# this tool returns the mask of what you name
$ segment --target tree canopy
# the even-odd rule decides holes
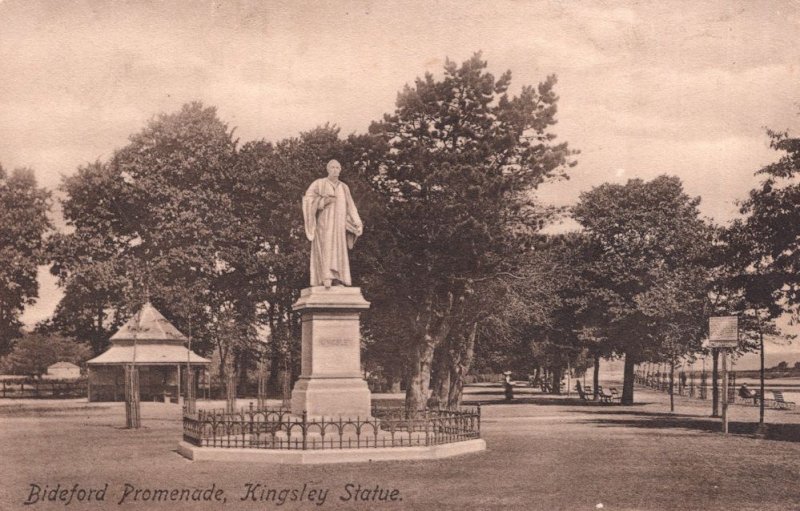
[[[37,185],[34,173],[31,169],[23,168],[15,169],[10,175],[0,165],[0,262],[0,344],[0,355],[6,354],[12,347],[13,340],[20,336],[20,317],[26,305],[32,305],[38,296],[37,266],[46,263],[45,236],[52,227],[48,215],[50,208],[50,193]]]
[[[63,361],[81,365],[90,357],[91,351],[87,344],[77,342],[73,339],[39,333],[27,333],[16,343],[13,349],[4,360],[6,368],[11,374],[25,375],[33,377],[38,377],[47,372],[47,368],[54,363]]]
[[[394,110],[370,125],[367,134],[342,137],[337,126],[325,125],[283,140],[240,142],[213,109],[196,102],[153,119],[109,159],[84,165],[62,182],[64,216],[72,230],[52,236],[48,245],[53,271],[65,292],[53,318],[40,329],[90,341],[95,354],[103,350],[110,335],[147,297],[180,329],[193,337],[195,350],[220,353],[220,365],[247,366],[256,356],[269,355],[274,375],[297,373],[300,329],[292,304],[308,281],[308,249],[299,202],[307,186],[323,174],[328,159],[339,159],[366,228],[350,261],[355,285],[360,285],[373,307],[364,315],[362,344],[367,367],[394,383],[404,380],[409,410],[419,410],[429,399],[447,407],[459,403],[464,379],[477,353],[485,367],[546,366],[555,380],[567,366],[585,365],[589,357],[625,356],[624,402],[633,402],[633,364],[646,360],[669,360],[699,350],[708,315],[725,310],[773,317],[781,304],[790,310],[798,302],[796,227],[800,142],[782,133],[772,133],[773,147],[786,155],[760,171],[767,178],[742,205],[743,218],[727,229],[716,229],[699,216],[699,198],[689,197],[675,176],[602,185],[582,194],[571,215],[584,227],[581,233],[546,236],[541,229],[559,213],[536,200],[539,185],[566,177],[577,153],[554,136],[558,101],[555,76],[511,94],[511,72],[493,76],[479,52],[461,64],[447,60],[440,78],[428,73],[399,91]],[[0,173],[0,200],[12,181],[26,182],[38,220],[7,236],[28,236],[20,276],[4,289],[0,306],[10,302],[16,316],[35,294],[35,263],[40,261],[48,198],[32,181]],[[19,325],[11,319],[4,328],[15,332]]]
[[[787,311],[795,312],[800,299],[800,221],[800,166],[800,138],[790,136],[787,132],[768,131],[772,148],[782,154],[778,160],[760,169],[756,174],[764,177],[759,186],[750,191],[748,198],[741,205],[741,213],[746,217],[735,222],[732,228],[736,233],[735,246],[740,248],[738,255],[741,268],[751,268],[750,274],[760,274],[759,279],[751,279],[751,292],[755,293],[756,281],[760,282],[762,294],[773,295],[782,303]]]
[[[518,96],[509,96],[510,71],[497,77],[486,71],[487,64],[478,53],[460,65],[448,60],[441,81],[428,74],[399,92],[395,111],[370,127],[370,134],[385,143],[385,153],[370,162],[374,183],[386,202],[387,241],[380,286],[373,287],[374,292],[391,293],[391,297],[380,301],[394,308],[395,316],[406,318],[408,369],[407,406],[414,410],[424,407],[428,394],[428,382],[435,349],[450,336],[471,328],[462,322],[479,285],[514,271],[519,253],[524,251],[549,213],[534,201],[533,191],[544,182],[564,175],[573,154],[565,143],[556,144],[551,128],[556,122],[555,77],[549,77],[537,87],[524,86]]]
[[[622,400],[629,405],[633,400],[633,369],[636,362],[689,351],[691,346],[698,349],[704,322],[704,305],[710,283],[712,229],[700,217],[697,207],[699,199],[686,196],[679,178],[662,176],[648,182],[638,179],[629,180],[625,185],[605,184],[583,193],[573,211],[575,217],[585,228],[597,256],[589,270],[591,286],[587,291],[602,313],[601,324],[611,351],[625,356],[625,377]]]

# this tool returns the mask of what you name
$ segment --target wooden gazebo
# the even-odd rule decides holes
[[[177,402],[183,394],[182,387],[187,366],[196,373],[207,370],[211,361],[192,352],[187,345],[188,339],[148,302],[118,331],[110,339],[112,346],[103,353],[87,362],[88,372],[88,401],[113,401],[124,400],[124,369],[126,365],[135,365],[139,370],[139,392],[142,400],[154,400],[169,399]],[[191,380],[196,382],[200,380],[196,377]]]

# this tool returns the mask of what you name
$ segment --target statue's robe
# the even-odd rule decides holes
[[[327,178],[320,178],[312,183],[303,197],[303,211],[306,237],[311,241],[310,272],[310,286],[323,286],[325,280],[337,281],[348,286],[352,284],[347,249],[352,248],[356,239],[363,233],[363,226],[347,185],[339,180],[336,184]],[[334,197],[335,201],[325,208],[323,200],[327,197]]]

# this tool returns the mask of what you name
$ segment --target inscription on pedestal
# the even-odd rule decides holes
[[[321,339],[319,342],[321,346],[351,346],[351,340],[347,339],[337,338],[339,339]]]

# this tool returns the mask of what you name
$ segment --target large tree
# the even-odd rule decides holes
[[[774,162],[757,171],[756,175],[764,177],[759,186],[750,191],[748,198],[741,203],[740,211],[745,217],[733,222],[724,237],[727,246],[725,291],[733,310],[739,313],[741,326],[747,340],[761,348],[761,391],[760,424],[764,423],[764,336],[777,333],[773,320],[783,312],[789,312],[797,321],[800,299],[800,211],[800,138],[791,136],[788,132],[770,131],[771,147],[780,153],[780,157]]]
[[[193,102],[177,113],[160,115],[131,137],[128,145],[117,151],[109,161],[86,165],[64,180],[64,215],[74,230],[53,240],[53,270],[66,292],[53,321],[56,326],[79,328],[84,331],[64,332],[73,335],[88,334],[96,351],[101,350],[108,333],[148,298],[183,331],[191,334],[201,352],[217,346],[225,360],[229,347],[250,340],[231,337],[225,325],[231,316],[252,325],[254,306],[242,284],[241,262],[247,240],[239,236],[240,221],[235,215],[230,191],[236,181],[232,171],[235,167],[236,142],[230,129],[217,118],[215,110]],[[251,336],[253,329],[236,329]]]
[[[20,317],[26,305],[33,304],[38,296],[37,266],[45,263],[44,236],[52,228],[47,215],[50,208],[50,195],[48,191],[38,187],[33,171],[25,168],[16,169],[9,175],[0,165],[0,262],[0,344],[0,355],[8,353],[12,346],[12,341],[20,335]]]
[[[487,63],[478,53],[461,65],[448,60],[441,80],[429,74],[399,92],[395,111],[370,127],[370,134],[380,139],[388,149],[382,157],[371,161],[375,184],[387,202],[386,212],[391,241],[386,241],[381,285],[373,287],[372,292],[386,296],[378,300],[395,308],[397,317],[406,318],[407,384],[406,407],[416,411],[426,405],[435,349],[454,331],[470,333],[459,321],[468,309],[478,281],[513,272],[515,259],[540,224],[541,210],[535,206],[532,193],[542,182],[563,175],[571,154],[566,144],[556,144],[550,129],[556,123],[555,77],[550,77],[536,88],[525,85],[518,96],[509,96],[511,72],[496,77],[486,71]]]
[[[585,229],[597,255],[588,273],[592,286],[587,291],[594,303],[600,304],[604,312],[600,319],[604,337],[613,351],[625,357],[625,365],[622,402],[626,404],[633,404],[633,383],[634,369],[637,362],[675,356],[676,351],[688,351],[699,339],[703,321],[696,311],[707,295],[710,282],[712,229],[700,218],[698,208],[699,198],[692,198],[684,193],[680,180],[675,177],[661,176],[649,182],[634,178],[624,185],[604,184],[582,194],[574,212],[575,217]]]
[[[751,266],[760,274],[769,279],[773,292],[780,298],[786,311],[795,312],[800,301],[800,206],[800,138],[791,136],[785,132],[768,131],[772,148],[781,153],[780,159],[759,170],[756,174],[764,177],[759,186],[750,191],[748,198],[741,205],[741,213],[746,217],[732,227],[737,233],[738,243],[743,249],[739,255],[743,268]]]

